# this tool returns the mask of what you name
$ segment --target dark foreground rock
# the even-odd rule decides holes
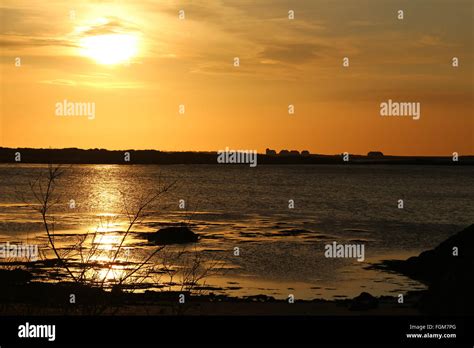
[[[0,284],[4,285],[17,284],[19,285],[24,284],[28,282],[32,279],[32,274],[29,272],[25,270],[16,269],[14,270],[0,270]]]
[[[412,257],[405,261],[399,261],[393,260],[384,262],[386,268],[393,270],[425,283],[430,286],[420,302],[420,308],[423,312],[433,314],[474,314],[474,225],[472,225],[452,236],[432,250],[422,252],[418,257]]]
[[[178,227],[169,227],[161,229],[155,233],[151,233],[147,234],[148,240],[153,243],[162,245],[173,244],[178,244],[193,243],[198,241],[198,235],[185,226],[180,226]]]

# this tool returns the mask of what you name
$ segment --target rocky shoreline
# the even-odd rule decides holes
[[[140,293],[127,292],[117,289],[110,291],[74,283],[49,283],[32,281],[31,273],[24,270],[0,270],[0,314],[5,315],[168,315],[184,314],[189,315],[430,315],[462,315],[474,313],[474,302],[472,296],[472,279],[474,275],[474,224],[452,236],[435,248],[405,260],[388,260],[372,267],[384,271],[401,273],[428,285],[428,290],[407,292],[401,304],[398,297],[388,296],[375,297],[367,293],[362,293],[355,298],[328,301],[323,299],[287,301],[264,295],[249,296],[240,298],[213,294],[197,295],[186,292],[166,291],[147,291]],[[71,303],[71,294],[75,296]]]
[[[473,283],[474,277],[474,224],[473,224],[442,242],[434,249],[422,252],[419,256],[412,257],[404,261],[398,260],[388,260],[377,266],[380,269],[397,272],[422,282],[428,285],[428,290],[424,292],[419,304],[421,312],[427,314],[452,315],[465,315],[474,313]]]

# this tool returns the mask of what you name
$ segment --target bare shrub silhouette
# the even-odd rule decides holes
[[[128,242],[138,226],[142,225],[150,213],[148,209],[176,185],[176,181],[163,185],[160,176],[157,189],[138,197],[132,204],[127,193],[121,192],[123,207],[122,213],[112,216],[101,217],[95,229],[89,230],[85,233],[69,236],[75,239],[74,243],[64,244],[64,239],[59,239],[55,233],[55,207],[65,203],[57,193],[59,183],[66,170],[62,166],[49,164],[46,173],[41,174],[28,184],[37,204],[29,204],[30,207],[39,213],[53,257],[48,259],[43,250],[42,265],[55,270],[60,283],[66,283],[76,292],[80,292],[89,301],[82,301],[80,306],[64,308],[66,312],[77,312],[95,315],[100,314],[111,308],[115,308],[112,313],[116,313],[121,304],[122,294],[135,291],[145,282],[164,291],[179,291],[198,295],[204,293],[205,278],[219,271],[219,262],[205,260],[196,247],[191,253],[188,245],[180,246],[181,250],[165,250],[165,245],[158,245],[151,251],[143,253],[139,246],[129,247]],[[111,231],[110,226],[114,226],[119,218],[127,222],[122,231]],[[104,239],[115,237],[116,243],[105,243]],[[90,289],[100,290],[100,292],[91,292]],[[108,290],[112,291],[107,296],[104,292]],[[180,224],[189,224],[189,220]],[[167,278],[165,283],[163,276]]]
[[[115,293],[122,290],[127,283],[141,283],[141,279],[147,278],[153,268],[150,262],[156,254],[163,250],[165,246],[158,246],[148,255],[139,260],[132,260],[129,250],[126,246],[128,239],[136,226],[140,225],[148,215],[146,210],[177,183],[162,184],[160,176],[157,189],[139,197],[133,208],[131,203],[127,201],[127,195],[121,191],[123,203],[123,210],[122,215],[128,223],[123,233],[118,235],[118,243],[110,245],[108,250],[103,250],[103,239],[110,236],[107,226],[110,222],[101,220],[95,230],[75,236],[76,242],[72,245],[61,247],[55,235],[55,217],[53,209],[63,201],[61,197],[55,194],[58,184],[65,171],[61,165],[54,166],[50,164],[46,173],[43,173],[28,184],[37,204],[30,204],[30,207],[40,214],[42,223],[47,236],[48,244],[54,255],[54,260],[49,260],[51,265],[58,267],[58,272],[65,271],[67,277],[74,284],[98,288],[103,290],[112,289]]]

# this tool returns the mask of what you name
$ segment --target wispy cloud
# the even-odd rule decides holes
[[[98,19],[97,18],[96,22],[88,27],[84,27],[80,29],[81,35],[86,36],[104,35],[111,34],[118,34],[134,32],[139,32],[140,30],[138,26],[131,22],[117,17],[102,17]]]
[[[146,85],[140,82],[127,82],[125,81],[119,82],[99,81],[83,80],[59,79],[55,79],[51,80],[44,80],[39,82],[43,84],[63,86],[78,87],[82,87],[102,89],[135,89],[144,88]]]
[[[284,63],[292,64],[296,64],[310,61],[319,57],[328,49],[326,46],[318,44],[292,43],[285,44],[275,45],[270,45],[266,46],[260,54],[260,57],[266,60],[274,61],[278,61]]]
[[[0,35],[0,46],[7,48],[12,48],[16,49],[20,48],[37,47],[59,46],[60,47],[78,47],[76,43],[70,40],[58,38],[36,37],[28,36],[6,35]]]

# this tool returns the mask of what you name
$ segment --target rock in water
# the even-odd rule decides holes
[[[162,245],[171,244],[181,244],[197,242],[198,240],[198,235],[185,226],[181,226],[179,227],[169,227],[161,229],[154,233],[148,234],[147,237],[149,241],[158,244]]]
[[[366,292],[362,292],[361,294],[353,299],[349,307],[349,310],[366,310],[373,309],[378,307],[378,299],[370,294]]]

